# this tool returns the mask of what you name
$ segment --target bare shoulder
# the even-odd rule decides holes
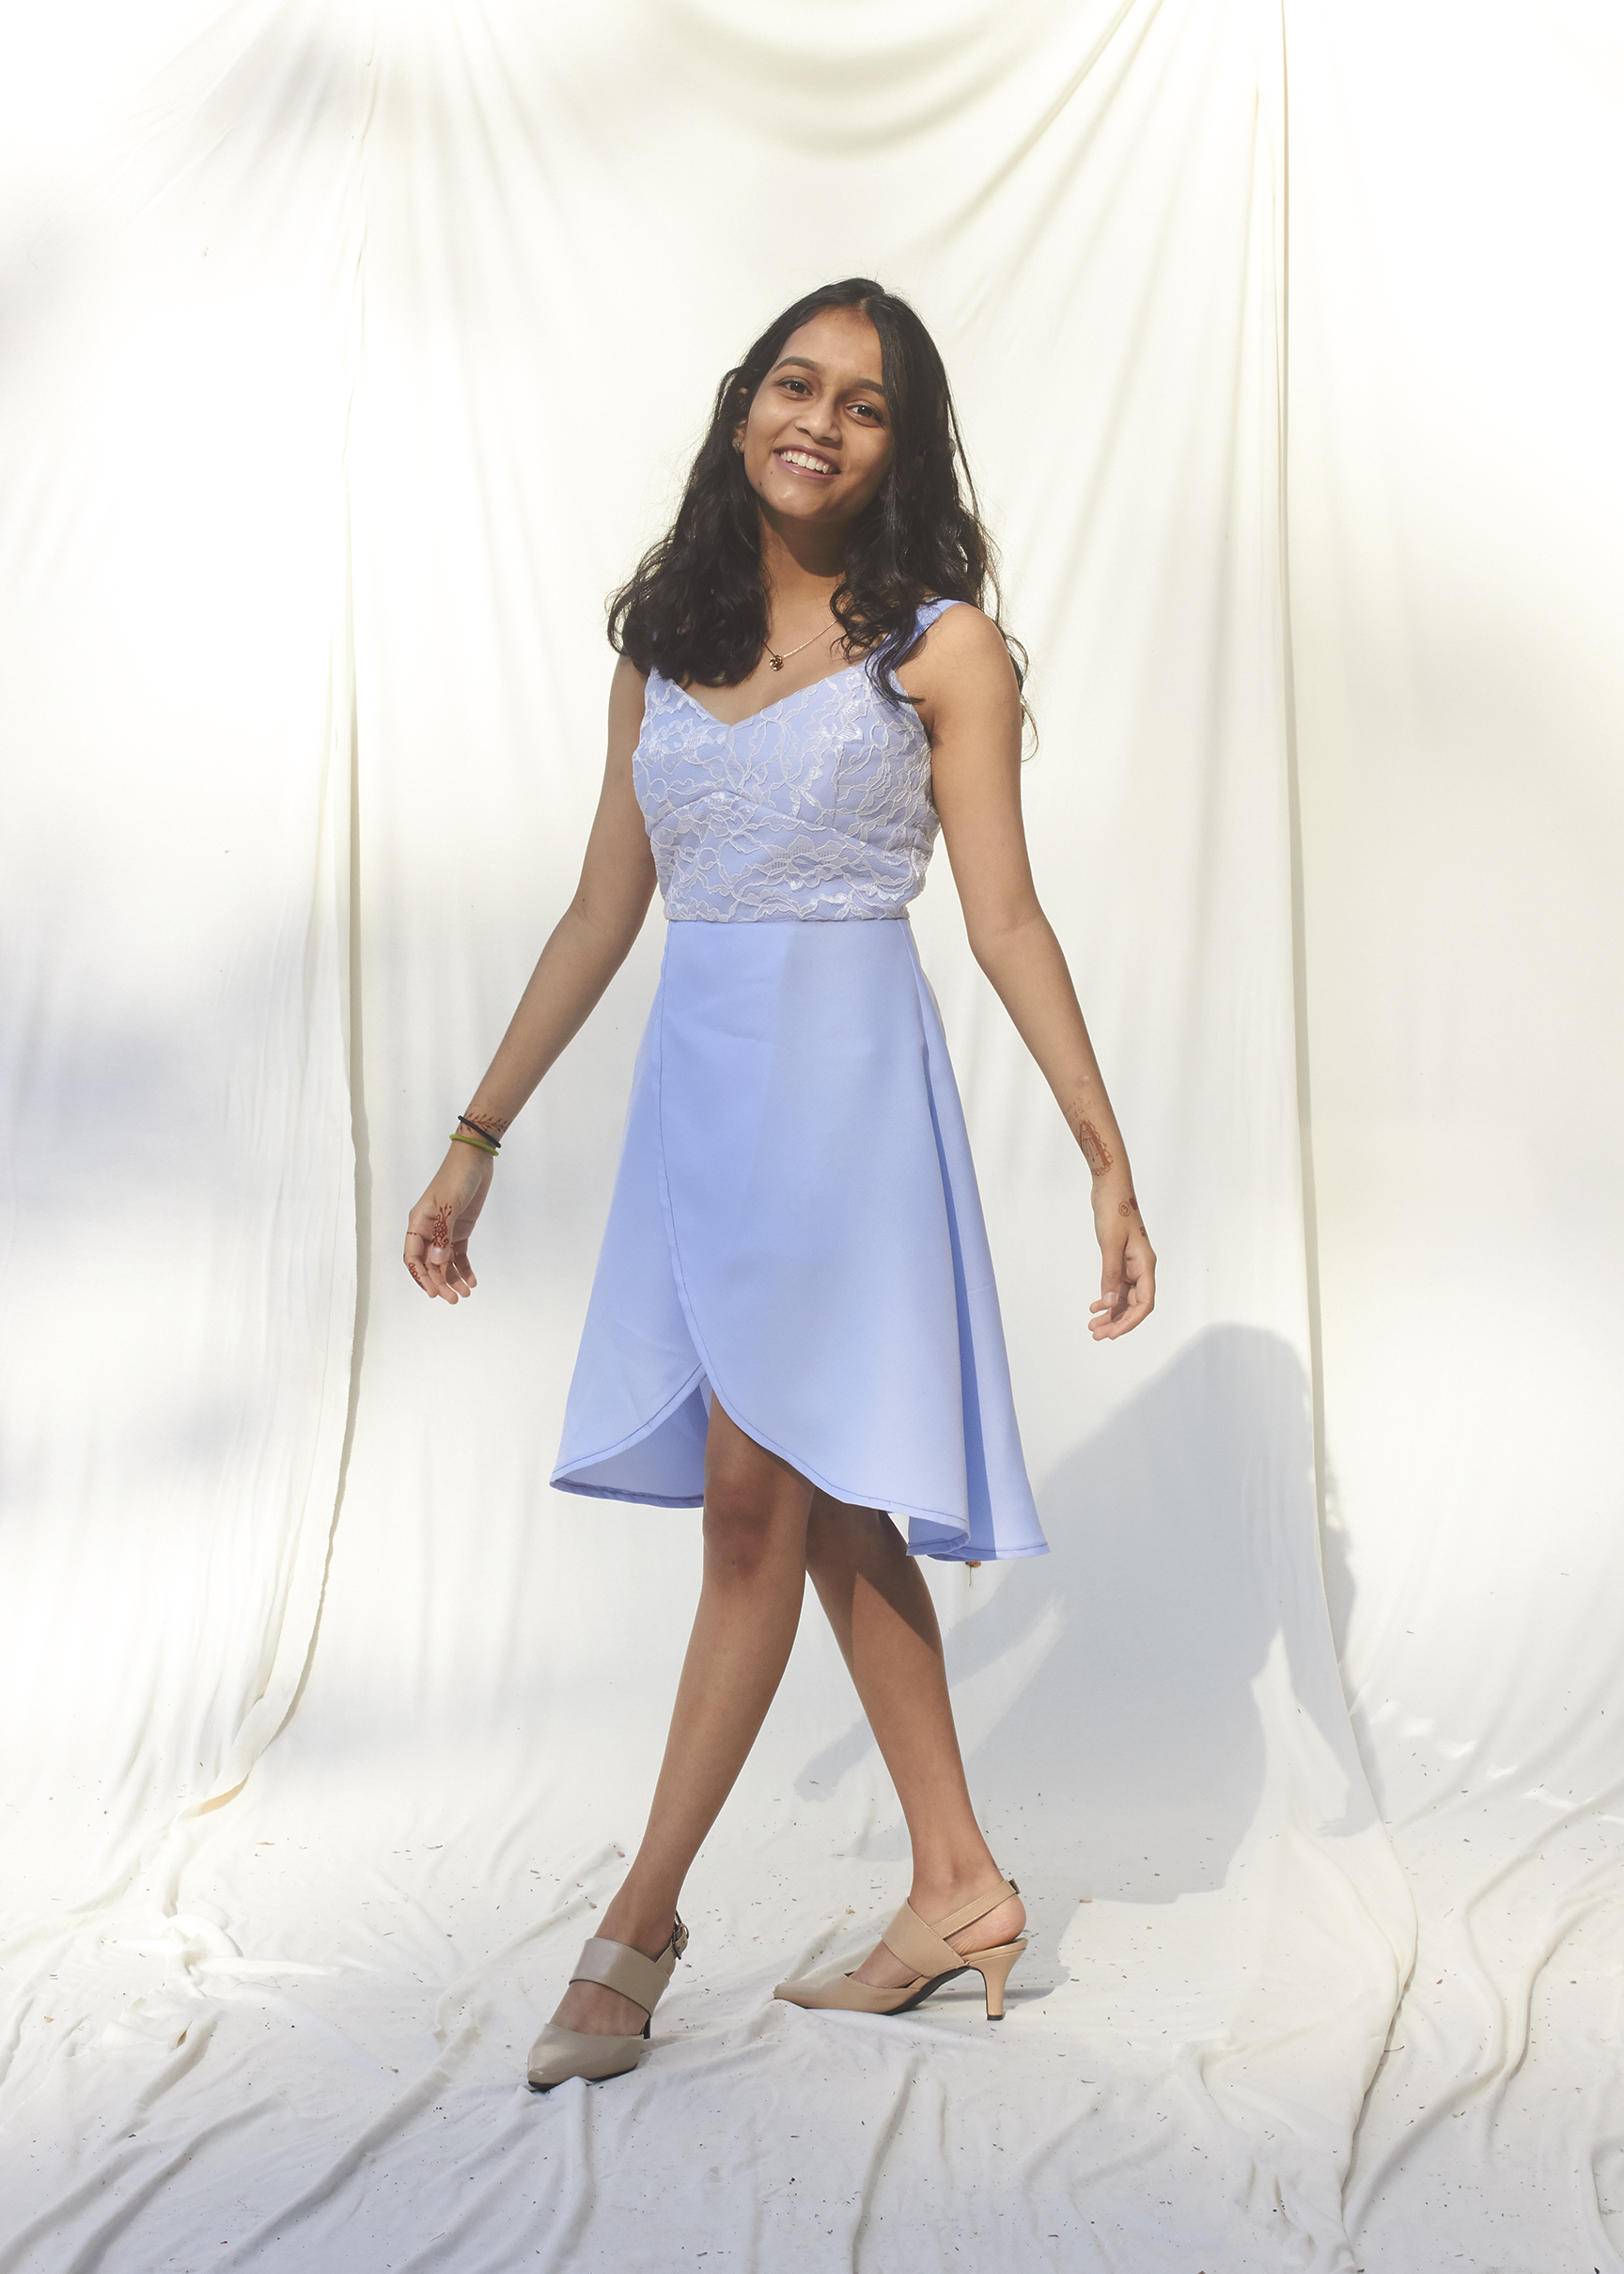
[[[1003,635],[996,623],[983,609],[967,602],[950,604],[927,630],[918,653],[930,652],[961,666],[992,660],[1007,664],[1008,652]]]
[[[995,621],[979,607],[962,602],[950,606],[929,627],[918,648],[898,674],[905,692],[916,700],[922,719],[934,739],[959,714],[969,709],[984,719],[989,711],[1019,713],[1019,690],[1008,649]]]
[[[609,723],[612,741],[629,734],[633,744],[640,733],[644,715],[648,676],[622,654],[617,660],[612,678],[609,701]]]

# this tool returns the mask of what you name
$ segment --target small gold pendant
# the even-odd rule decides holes
[[[781,671],[784,664],[784,657],[769,650],[768,654],[771,668],[775,672]]]

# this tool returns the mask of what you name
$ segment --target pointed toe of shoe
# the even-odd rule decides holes
[[[906,1992],[876,1990],[838,1968],[825,1974],[780,1984],[775,1988],[773,1997],[807,2010],[852,2012],[869,2014],[891,2012],[901,2001]]]
[[[549,2023],[540,2032],[530,2051],[527,2065],[527,2080],[532,2091],[544,2092],[575,2078],[596,2082],[634,2069],[648,2045],[644,2035],[619,2036],[575,2032]]]
[[[527,2062],[527,2080],[532,2090],[542,2093],[576,2077],[593,2082],[634,2070],[649,2045],[649,2023],[635,2036],[575,2032],[550,2022],[535,2041]],[[672,1937],[663,1952],[653,1959],[632,1947],[597,1937],[586,1940],[570,1980],[603,1986],[640,2006],[652,2015],[691,1937],[679,1916],[674,1916]]]
[[[781,1982],[774,1987],[773,1998],[807,2009],[818,2009],[843,2003],[845,1991],[850,1987],[851,1979],[840,1967],[825,1968],[812,1974]]]

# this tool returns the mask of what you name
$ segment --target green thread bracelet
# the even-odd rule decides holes
[[[451,1132],[449,1141],[465,1143],[475,1147],[492,1157],[495,1157],[501,1148],[473,1136],[459,1129]]]

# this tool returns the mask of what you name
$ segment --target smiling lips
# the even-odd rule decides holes
[[[799,449],[780,449],[774,453],[781,463],[805,474],[820,478],[831,478],[837,470],[831,462]]]

